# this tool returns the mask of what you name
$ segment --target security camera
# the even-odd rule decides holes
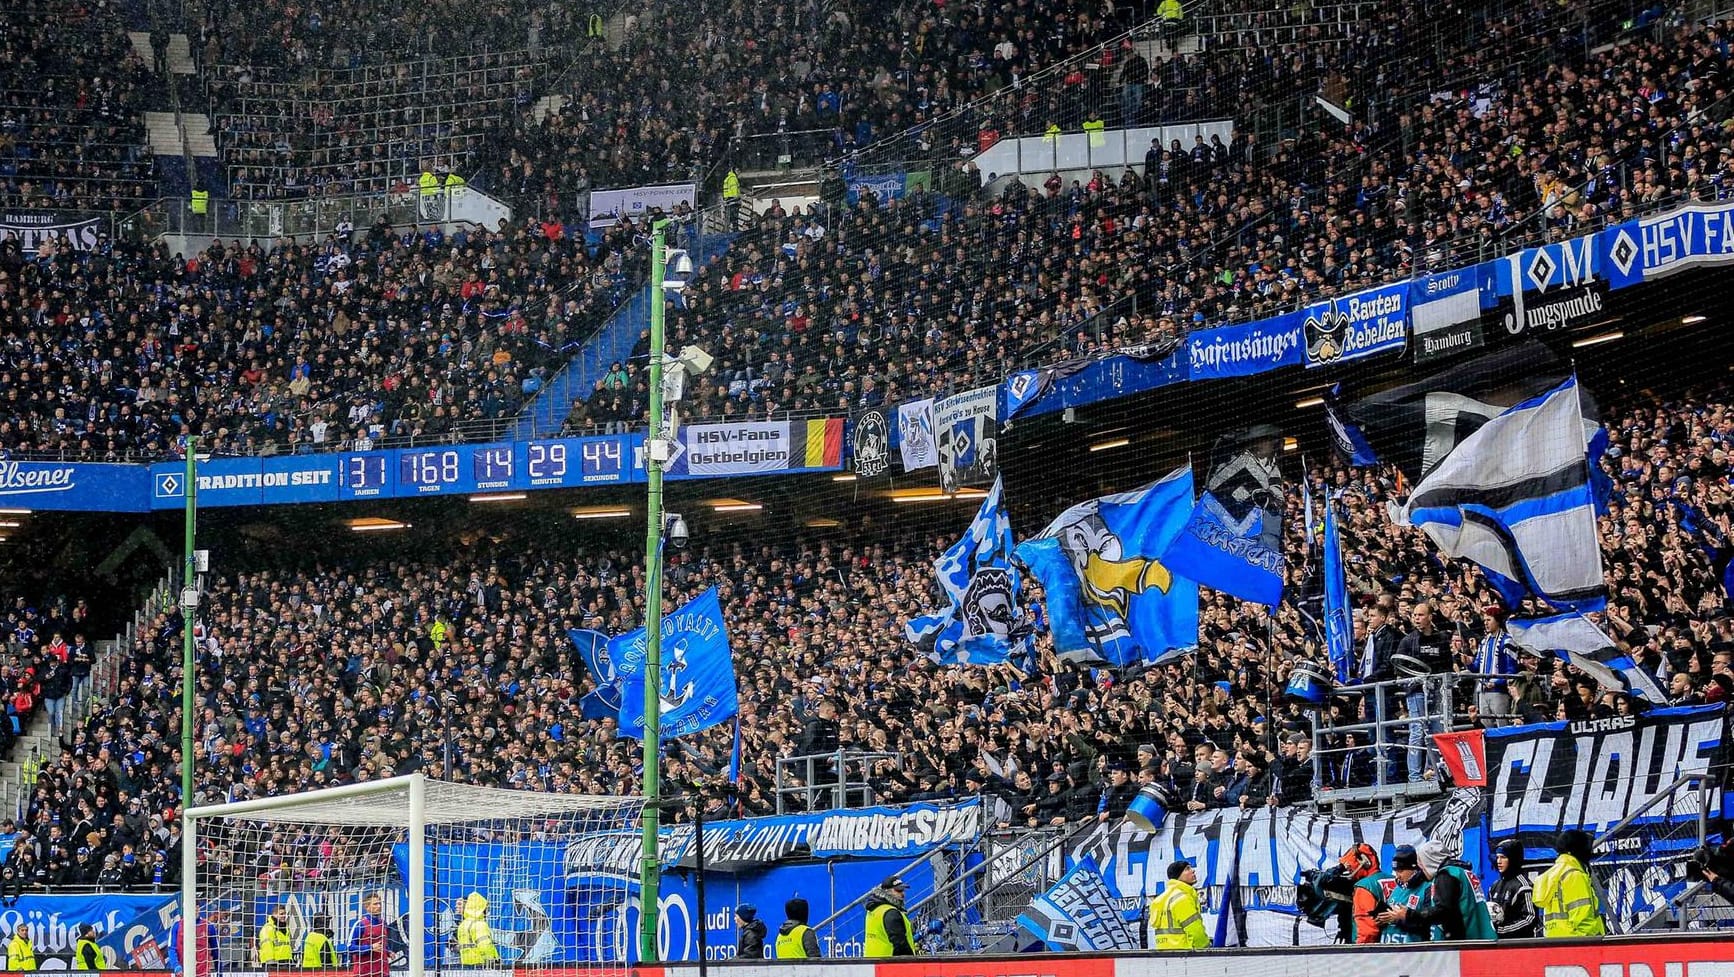
[[[683,548],[687,545],[689,538],[689,533],[687,525],[683,517],[677,513],[667,513],[664,518],[665,532],[668,543],[678,549]]]
[[[684,289],[694,274],[694,264],[690,256],[685,250],[671,249],[666,254],[663,287],[665,291],[678,292]]]

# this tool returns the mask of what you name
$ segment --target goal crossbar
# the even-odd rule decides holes
[[[182,917],[183,945],[177,948],[185,977],[201,977],[195,940],[204,938],[198,902],[199,821],[217,818],[240,818],[287,825],[330,825],[403,829],[407,840],[406,912],[408,977],[425,977],[428,826],[484,823],[496,819],[551,817],[626,809],[643,800],[630,796],[603,797],[495,789],[433,780],[418,773],[281,796],[186,808],[183,818],[182,875]],[[372,804],[381,794],[402,796],[403,806]]]

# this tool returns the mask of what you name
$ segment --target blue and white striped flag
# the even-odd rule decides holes
[[[1585,612],[1603,610],[1606,601],[1587,442],[1575,375],[1543,395],[1519,403],[1498,415],[1465,439],[1417,485],[1405,508],[1392,510],[1393,521],[1420,527],[1446,556],[1466,558],[1480,565],[1507,605],[1516,607],[1526,596],[1536,596],[1558,609]]]
[[[1581,614],[1568,612],[1542,618],[1508,621],[1507,630],[1516,645],[1541,653],[1554,652],[1605,688],[1626,690],[1632,695],[1657,703],[1665,703],[1667,698],[1656,679],[1635,662],[1629,654],[1619,649],[1613,639]]]
[[[964,535],[934,562],[935,576],[950,602],[948,607],[933,614],[912,618],[905,627],[908,640],[929,650],[931,658],[942,664],[997,664],[1005,662],[1014,650],[1019,651],[1033,629],[1020,604],[1020,577],[1011,564],[1014,543],[1003,499],[1003,481],[997,479]]]

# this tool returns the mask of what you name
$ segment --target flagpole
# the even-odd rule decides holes
[[[658,960],[658,910],[660,804],[661,800],[660,765],[661,720],[660,716],[663,526],[663,469],[670,453],[663,413],[662,369],[665,343],[665,295],[667,219],[657,219],[652,226],[651,251],[648,424],[646,447],[647,503],[646,551],[646,655],[644,677],[644,710],[642,782],[644,796],[640,903],[640,963]]]

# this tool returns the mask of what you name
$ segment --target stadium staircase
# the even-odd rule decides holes
[[[169,576],[160,581],[123,631],[110,640],[96,642],[97,653],[91,677],[82,694],[69,697],[63,717],[63,731],[74,730],[93,713],[107,705],[112,699],[133,647],[142,637],[157,608],[172,604],[178,592]],[[15,740],[10,758],[0,762],[0,816],[23,819],[39,772],[59,758],[63,750],[61,738],[52,731],[46,709],[38,709],[20,737]]]
[[[516,440],[555,436],[561,429],[575,399],[586,398],[613,362],[626,362],[650,321],[650,286],[647,280],[625,301],[543,387],[516,419],[512,436]],[[704,211],[699,222],[670,242],[670,247],[685,247],[699,269],[726,254],[735,234],[720,230],[720,223],[710,220],[721,212]]]
[[[1017,916],[1029,908],[1031,900],[1057,883],[1067,869],[1065,856],[1095,833],[1107,830],[1107,824],[1093,819],[1062,827],[1007,831],[988,831],[971,847],[937,849],[894,873],[909,885],[905,906],[922,953],[939,954],[1015,953],[1019,951]],[[824,955],[845,954],[864,930],[867,894],[862,896],[814,925]]]

